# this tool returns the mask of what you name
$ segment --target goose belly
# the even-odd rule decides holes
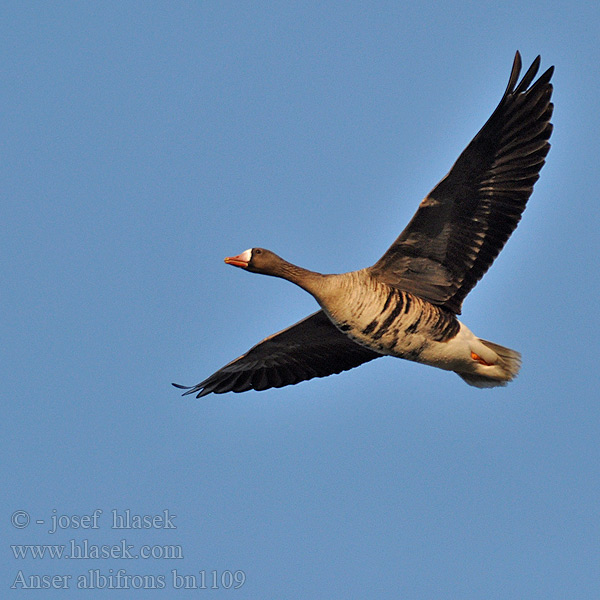
[[[468,344],[462,339],[470,333],[452,314],[409,293],[387,287],[374,296],[377,301],[373,303],[373,293],[365,294],[369,301],[358,298],[335,307],[324,308],[336,327],[356,342],[384,355],[389,355],[427,364],[450,370],[454,370],[469,358]]]

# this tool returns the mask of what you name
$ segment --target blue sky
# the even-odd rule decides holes
[[[22,575],[72,575],[69,588],[54,597],[87,597],[75,585],[89,571],[165,578],[164,590],[88,590],[89,598],[188,597],[225,598],[391,598],[416,599],[593,598],[600,593],[598,345],[598,188],[599,9],[593,2],[480,2],[442,3],[51,2],[3,2],[0,12],[2,63],[2,349],[3,391],[2,590]],[[253,246],[268,247],[295,263],[322,272],[343,272],[375,263],[487,118],[504,91],[517,48],[527,66],[540,53],[543,69],[556,65],[553,147],[521,224],[494,265],[465,302],[462,319],[481,337],[521,350],[524,362],[520,377],[505,389],[473,389],[452,374],[388,357],[343,374],[278,390],[183,399],[169,382],[196,383],[264,337],[316,310],[315,300],[287,282],[244,273],[223,264],[222,258]],[[16,559],[10,544],[70,544],[180,547],[181,559]],[[143,515],[175,515],[175,529],[114,530],[110,511]],[[180,574],[219,573],[220,590],[173,590],[172,570]],[[89,516],[102,509],[98,529],[66,528],[50,534],[53,517]],[[238,590],[222,588],[228,572],[244,571],[246,580]],[[16,510],[32,519],[27,527],[10,526]],[[10,590],[9,598],[31,597],[33,591]]]

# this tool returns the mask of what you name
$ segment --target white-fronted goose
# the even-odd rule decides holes
[[[383,355],[390,355],[453,371],[471,385],[484,388],[505,385],[516,376],[520,367],[520,353],[478,338],[456,318],[465,297],[486,272],[518,224],[550,147],[552,104],[552,66],[532,84],[540,63],[539,55],[518,84],[521,59],[517,51],[506,91],[491,117],[460,156],[450,171],[422,202],[412,220],[379,261],[371,267],[347,273],[323,275],[290,264],[269,250],[255,248],[225,259],[225,263],[253,272],[279,277],[297,284],[314,296],[322,309],[292,326],[262,341],[194,387],[172,384],[200,397],[212,393],[239,392],[284,386],[345,371]]]

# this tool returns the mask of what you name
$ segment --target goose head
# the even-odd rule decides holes
[[[262,274],[279,276],[285,261],[271,251],[261,248],[251,248],[235,256],[224,258],[225,263],[234,266],[244,269],[248,271]]]

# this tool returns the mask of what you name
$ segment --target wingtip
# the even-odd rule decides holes
[[[549,83],[554,73],[555,67],[556,66],[552,65],[538,78],[538,83],[539,81],[541,85],[547,84]]]
[[[517,95],[526,92],[533,81],[539,70],[541,62],[541,55],[538,54],[519,83],[518,80],[522,67],[521,53],[517,50],[515,56],[508,84],[503,99],[512,94]],[[548,83],[553,73],[554,67],[550,67],[537,81],[541,85]]]
[[[518,78],[522,68],[522,61],[520,52],[517,49],[515,56],[508,83],[503,98],[505,98],[512,93],[518,81]]]
[[[191,389],[191,386],[186,386],[172,382],[171,385],[179,389],[184,389],[186,390]]]
[[[179,389],[186,390],[182,395],[183,396],[189,395],[198,392],[196,399],[202,397],[212,392],[209,390],[201,389],[203,387],[198,385],[194,386],[186,386],[179,384],[175,383],[171,383],[172,386]],[[199,388],[200,390],[198,393]]]
[[[180,384],[174,383],[170,384],[178,389],[187,390],[181,395],[184,396],[191,394],[195,392],[197,388],[196,388],[192,386],[185,386]]]

